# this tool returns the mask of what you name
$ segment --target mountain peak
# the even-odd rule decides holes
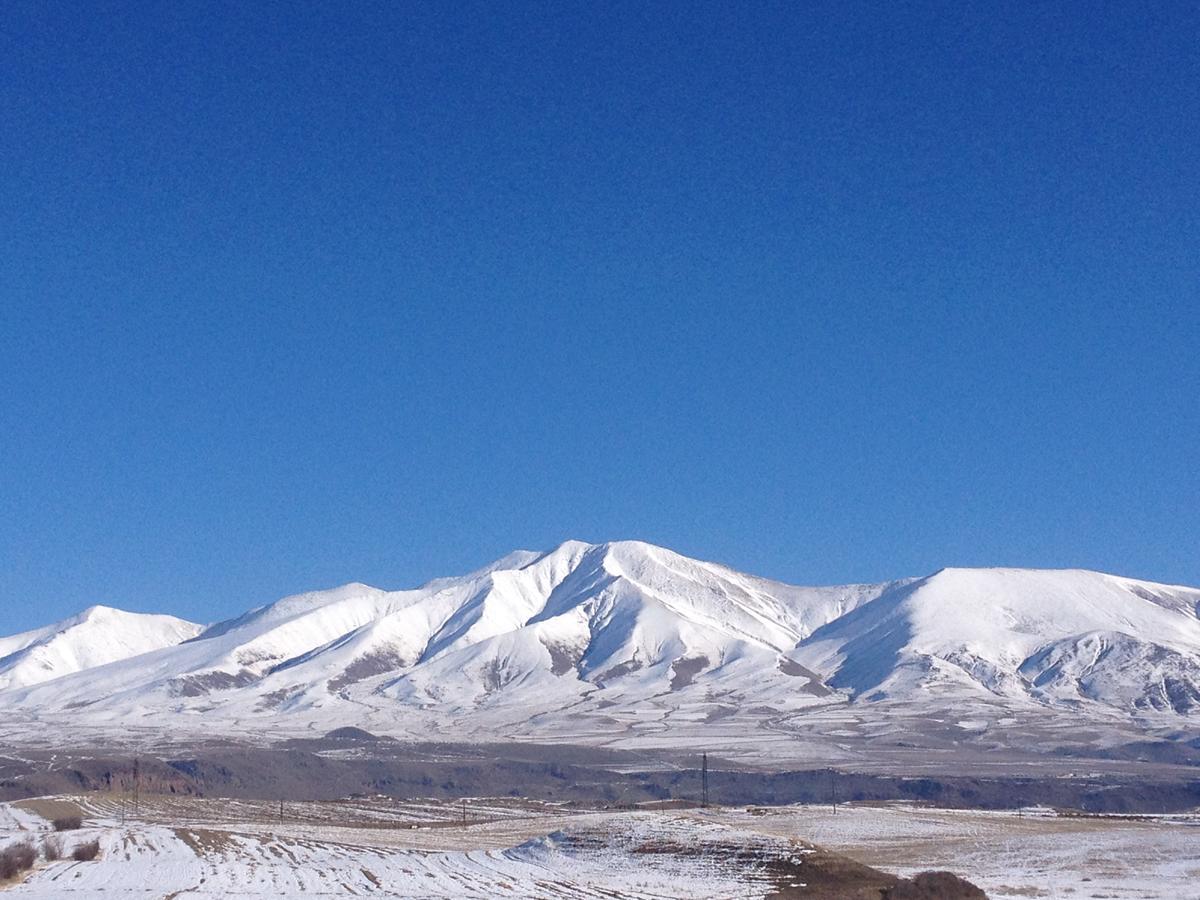
[[[195,636],[202,630],[201,626],[171,616],[128,612],[104,605],[93,605],[72,617],[45,628],[0,640],[0,690],[40,683],[179,643]]]
[[[515,551],[467,575],[436,579],[416,588],[389,592],[354,581],[329,590],[295,594],[210,628],[98,606],[65,623],[0,640],[0,703],[114,722],[149,712],[175,723],[200,715],[214,727],[278,716],[305,728],[356,724],[383,733],[481,728],[492,737],[549,733],[607,735],[615,729],[650,735],[660,714],[673,722],[708,721],[709,716],[781,722],[812,708],[899,698],[910,704],[987,702],[1021,708],[1099,710],[1098,715],[1189,715],[1200,710],[1200,591],[1078,570],[949,567],[924,577],[874,584],[800,588],[750,575],[637,540],[590,543],[573,539],[547,551]]]

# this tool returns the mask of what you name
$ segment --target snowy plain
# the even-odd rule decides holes
[[[753,865],[728,865],[721,855],[705,853],[708,843],[750,840],[775,844],[784,855],[804,853],[778,840],[734,833],[725,825],[643,814],[591,815],[555,819],[540,817],[520,828],[506,821],[498,835],[485,824],[458,828],[371,831],[258,822],[227,823],[221,827],[185,828],[142,822],[121,824],[116,820],[89,820],[89,827],[73,835],[73,842],[99,837],[103,855],[95,862],[63,861],[45,864],[10,890],[17,897],[186,897],[191,898],[345,896],[375,895],[420,898],[492,898],[500,895],[531,898],[676,897],[719,898],[764,897],[773,882]],[[46,827],[17,807],[0,814],[0,843],[46,833]],[[694,853],[644,852],[639,848],[668,841],[686,844]],[[569,830],[545,830],[558,824]]]
[[[85,798],[70,798],[82,804],[89,823],[72,841],[99,836],[104,850],[99,861],[43,863],[25,882],[8,888],[18,897],[281,897],[386,895],[416,897],[538,897],[729,898],[766,896],[774,885],[766,870],[743,858],[733,865],[723,851],[734,844],[802,858],[808,843],[820,845],[901,876],[929,869],[951,869],[984,888],[994,900],[1026,898],[1119,898],[1123,900],[1184,900],[1200,896],[1200,817],[1069,818],[1041,809],[1012,812],[948,811],[901,804],[748,808],[647,812],[609,812],[532,809],[463,827],[430,819],[425,827],[385,828],[271,821],[268,809],[246,804],[222,811],[215,805],[197,811],[204,824],[170,825],[162,821],[177,816],[185,804],[148,806],[146,822],[105,817],[114,807]],[[0,805],[0,844],[46,833],[47,823],[19,805]],[[688,853],[641,852],[647,845],[689,847]],[[476,801],[478,815],[489,816],[487,801]],[[407,819],[413,815],[402,807],[395,811]]]
[[[1019,900],[1023,898],[1119,898],[1123,900],[1195,900],[1200,897],[1200,815],[1121,817],[1066,817],[1045,809],[1017,811],[946,810],[905,804],[851,805],[837,807],[815,806],[755,809],[755,827],[766,834],[797,835],[832,850],[842,851],[867,864],[903,875],[911,875],[922,869],[950,869],[983,888],[993,900]],[[727,821],[742,822],[743,813],[730,813]]]

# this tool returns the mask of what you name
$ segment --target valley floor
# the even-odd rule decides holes
[[[1200,818],[1185,816],[1125,818],[1063,818],[1048,811],[992,812],[929,809],[902,804],[757,808],[590,810],[515,800],[473,800],[463,804],[434,801],[355,800],[336,803],[291,803],[282,808],[265,802],[142,797],[134,821],[132,801],[104,794],[0,805],[0,846],[31,837],[37,845],[48,832],[47,819],[78,806],[85,828],[65,834],[68,854],[74,845],[98,836],[103,850],[97,862],[41,861],[25,880],[8,886],[15,897],[173,898],[349,896],[462,897],[851,897],[829,890],[828,869],[854,865],[814,844],[900,876],[930,869],[951,869],[984,888],[992,898],[1200,898]],[[851,874],[870,880],[869,870]]]

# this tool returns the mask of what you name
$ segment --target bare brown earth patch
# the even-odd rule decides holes
[[[376,887],[382,887],[382,881],[376,875],[366,868],[362,868],[361,871],[364,877]]]
[[[670,685],[670,690],[674,691],[691,684],[695,677],[708,666],[709,660],[705,655],[694,657],[682,657],[674,661],[671,669],[672,673],[672,679]]]
[[[982,890],[950,872],[937,871],[920,873],[911,879],[902,879],[898,885],[890,890],[886,895],[887,900],[977,900],[986,900],[986,895]]]
[[[767,867],[775,881],[776,888],[767,896],[773,900],[987,900],[986,894],[976,886],[949,872],[922,873],[911,879],[901,878],[860,863],[846,856],[807,844],[802,852],[791,859],[775,859],[767,862]]]
[[[361,656],[348,665],[338,676],[328,681],[327,686],[332,693],[343,688],[369,678],[398,670],[410,664],[393,650],[380,650]]]
[[[258,676],[248,670],[243,669],[235,675],[224,672],[210,672],[202,674],[182,676],[172,679],[168,684],[170,694],[177,697],[196,697],[203,696],[213,691],[227,690],[246,686],[258,680]]]
[[[803,691],[814,696],[822,697],[830,695],[834,692],[823,684],[819,675],[789,658],[781,657],[778,663],[778,668],[783,674],[794,677],[807,679],[807,683],[800,689]]]
[[[717,705],[706,714],[705,722],[714,722],[728,717],[736,713],[737,709],[733,706]]]
[[[554,675],[561,676],[573,671],[582,657],[582,647],[563,644],[559,644],[543,641],[543,644],[546,648],[551,658],[551,670]]]
[[[177,837],[187,845],[197,856],[202,857],[212,853],[236,850],[236,846],[231,839],[228,832],[206,829],[177,828],[173,830]]]
[[[849,857],[808,843],[798,842],[785,846],[758,843],[752,840],[743,843],[687,845],[668,838],[644,843],[633,850],[634,854],[666,854],[684,857],[702,857],[711,863],[716,858],[724,865],[742,869],[751,880],[764,880],[771,886],[767,895],[772,900],[988,900],[981,889],[949,872],[922,873],[911,879],[899,877],[863,864]]]
[[[289,699],[301,693],[302,689],[299,685],[292,685],[269,693],[262,696],[256,707],[261,710],[277,709],[285,703]]]
[[[629,660],[613,666],[601,673],[596,680],[598,686],[602,688],[607,680],[614,679],[638,670],[642,668],[642,663],[635,658]]]

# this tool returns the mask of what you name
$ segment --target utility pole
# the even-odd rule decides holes
[[[466,797],[461,800],[462,820],[462,827],[466,829],[467,822]]]
[[[136,753],[135,755],[133,770],[134,789],[133,800],[133,810],[135,818],[138,817],[140,809],[140,758]]]
[[[707,754],[705,751],[702,755],[702,808],[708,808],[708,771]]]
[[[278,815],[280,824],[282,824],[283,820],[284,812],[283,800],[281,796],[279,803],[279,811]]]

